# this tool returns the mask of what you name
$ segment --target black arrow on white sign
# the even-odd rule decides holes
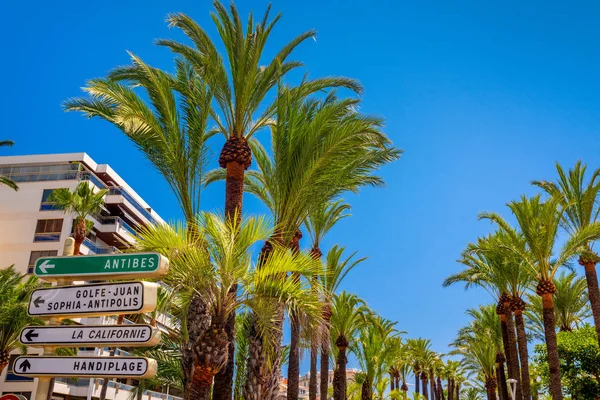
[[[32,338],[36,338],[40,335],[39,334],[34,332],[36,331],[32,329],[25,333],[24,337],[30,342],[32,341]]]
[[[34,304],[36,308],[39,307],[40,304],[44,304],[45,302],[46,301],[42,299],[41,296],[39,296],[33,301],[33,305]]]
[[[25,372],[32,367],[28,360],[25,360],[25,361],[21,363],[19,367],[21,370],[21,372]]]

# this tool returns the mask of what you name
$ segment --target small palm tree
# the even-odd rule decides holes
[[[418,395],[421,393],[420,386],[421,374],[423,371],[423,360],[428,352],[430,351],[431,343],[429,339],[419,338],[415,339],[407,339],[407,345],[408,349],[413,365],[413,372],[415,380],[415,391]],[[426,387],[423,387],[423,393],[425,393],[427,389]]]
[[[53,191],[48,201],[54,202],[58,208],[62,209],[65,213],[70,214],[74,213],[75,217],[73,229],[73,237],[75,241],[74,248],[74,255],[81,255],[80,248],[87,235],[91,230],[93,226],[93,222],[86,219],[90,216],[94,216],[98,214],[104,204],[104,197],[108,190],[102,189],[95,192],[92,186],[88,182],[84,181],[78,184],[76,188],[72,191],[66,188],[61,188]]]
[[[214,376],[228,363],[228,342],[225,328],[230,316],[238,309],[251,309],[258,318],[254,327],[265,340],[265,348],[270,349],[277,347],[275,327],[277,311],[272,299],[279,299],[288,311],[294,312],[312,323],[320,323],[320,300],[308,287],[305,281],[289,282],[280,279],[282,274],[295,273],[308,279],[314,279],[320,272],[320,266],[308,254],[294,253],[282,248],[275,248],[269,258],[257,269],[251,267],[250,248],[256,243],[272,234],[266,221],[260,218],[249,218],[237,226],[237,219],[225,220],[213,214],[205,213],[196,224],[202,245],[191,245],[184,230],[176,227],[156,226],[145,228],[138,246],[140,250],[151,250],[164,252],[170,258],[170,273],[163,281],[188,300],[198,295],[209,308],[212,317],[210,328],[199,336],[194,345],[194,369],[192,373],[191,397],[195,399],[209,399]],[[240,289],[232,294],[231,287],[241,282]]]
[[[600,168],[593,171],[590,180],[585,183],[586,166],[579,161],[569,170],[567,175],[561,166],[557,162],[556,167],[559,177],[556,183],[545,181],[533,181],[532,183],[546,191],[551,196],[558,199],[563,211],[563,225],[569,234],[573,234],[588,226],[597,222],[600,211],[598,199],[600,191]],[[588,291],[589,300],[591,307],[598,340],[600,345],[600,291],[596,269],[596,265],[600,259],[597,253],[592,250],[592,242],[584,243],[585,249],[581,254],[578,261],[584,267]]]
[[[11,179],[7,177],[0,175],[0,185],[8,186],[9,187],[16,191],[20,190],[19,189],[18,185]],[[2,140],[4,141],[0,141],[0,147],[6,147],[13,146],[14,142],[10,140]]]
[[[548,354],[548,363],[550,367],[550,392],[555,400],[562,400],[562,387],[560,375],[560,365],[555,327],[555,313],[553,295],[557,292],[553,279],[559,268],[573,258],[585,252],[586,246],[590,242],[600,238],[600,223],[595,222],[573,232],[558,252],[555,248],[557,240],[558,230],[562,220],[563,211],[559,199],[553,197],[544,202],[538,194],[531,198],[522,197],[520,201],[513,201],[507,204],[516,218],[526,245],[523,248],[521,237],[502,217],[494,213],[483,213],[479,217],[489,219],[497,224],[510,238],[507,245],[514,253],[518,255],[525,266],[531,270],[538,282],[536,292],[542,299],[545,337]]]
[[[347,349],[355,339],[355,336],[361,327],[367,323],[367,318],[371,312],[363,301],[355,295],[344,292],[333,297],[331,321],[330,323],[332,348],[334,349],[335,363],[333,381],[333,396],[334,400],[346,400],[346,377]]]
[[[10,352],[19,347],[19,336],[22,329],[27,325],[34,323],[40,324],[44,321],[30,317],[27,312],[29,299],[32,292],[38,288],[38,279],[34,276],[30,276],[25,279],[25,275],[18,273],[13,266],[5,269],[0,269],[0,374],[8,364],[10,357]]]

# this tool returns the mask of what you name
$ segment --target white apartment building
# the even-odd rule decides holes
[[[108,164],[98,164],[85,153],[0,157],[0,175],[6,176],[17,182],[20,190],[16,191],[0,185],[0,268],[6,268],[12,265],[21,273],[31,273],[36,260],[42,256],[61,255],[65,239],[72,233],[74,216],[57,209],[48,199],[52,191],[59,188],[75,188],[82,180],[97,188],[109,190],[105,198],[105,204],[100,214],[89,218],[94,226],[81,248],[82,253],[89,254],[113,253],[128,248],[135,242],[138,228],[145,225],[163,223],[160,217]],[[103,379],[77,379],[57,378],[52,399],[98,399]],[[37,380],[17,376],[12,373],[15,354],[0,376],[0,394],[11,393],[21,394],[30,400],[37,389]],[[122,379],[109,381],[106,399],[115,400],[127,400],[136,390],[136,381]],[[169,394],[167,387],[164,393],[145,391],[142,395],[142,400],[181,400]],[[102,317],[75,320],[83,324],[115,324],[116,317]],[[165,315],[158,319],[158,327],[166,334],[176,328]],[[108,355],[109,349],[79,348],[80,355]],[[41,349],[29,348],[29,354],[41,354]],[[119,349],[116,354],[127,354]]]

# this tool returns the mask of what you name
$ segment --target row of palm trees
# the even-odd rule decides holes
[[[467,362],[479,365],[479,374],[483,377],[489,398],[494,398],[496,390],[502,400],[508,399],[507,377],[517,381],[515,396],[516,400],[529,399],[533,396],[527,344],[532,338],[543,338],[546,344],[550,374],[549,392],[553,399],[563,399],[556,330],[570,330],[592,314],[600,344],[600,295],[595,268],[599,256],[592,249],[594,241],[600,238],[599,205],[600,169],[586,177],[586,166],[579,162],[567,171],[557,164],[558,179],[554,182],[534,181],[534,185],[542,189],[543,193],[509,202],[508,206],[517,224],[515,228],[497,213],[481,213],[479,218],[491,221],[496,227],[496,231],[468,245],[458,261],[466,268],[444,280],[444,286],[463,282],[466,288],[482,286],[492,297],[496,305],[468,311],[474,318],[473,322],[461,330],[454,344],[458,353],[462,354]],[[569,268],[575,259],[585,270],[585,280],[572,273],[559,273],[560,269]],[[506,360],[507,372],[503,369]]]
[[[67,100],[64,109],[103,119],[117,126],[143,153],[168,182],[178,201],[186,221],[174,226],[155,226],[142,231],[138,249],[163,252],[171,261],[171,272],[165,280],[174,299],[169,303],[182,323],[181,362],[186,398],[232,399],[235,390],[245,399],[274,399],[279,389],[284,315],[289,316],[292,336],[288,354],[288,398],[298,397],[300,344],[307,327],[325,327],[309,338],[313,352],[311,370],[316,370],[319,348],[321,352],[321,388],[326,387],[329,355],[327,340],[333,297],[342,278],[356,263],[339,246],[330,250],[323,264],[320,244],[327,231],[346,214],[348,206],[340,200],[343,193],[359,191],[362,186],[382,186],[383,180],[374,173],[383,165],[397,159],[401,153],[381,131],[383,120],[358,111],[360,98],[338,96],[337,87],[359,95],[362,89],[356,81],[344,78],[303,79],[296,87],[285,83],[286,74],[303,64],[288,59],[295,48],[316,33],[308,30],[282,47],[271,61],[264,61],[263,52],[280,15],[270,19],[269,10],[257,22],[250,14],[245,27],[234,4],[228,9],[217,1],[212,15],[219,36],[216,43],[195,21],[183,14],[169,14],[168,23],[188,36],[189,44],[163,38],[155,43],[174,52],[174,73],[150,66],[132,53],[131,65],[114,69],[104,78],[90,80],[84,89],[88,96]],[[202,187],[220,180],[225,180],[224,216],[199,212]],[[243,198],[245,191],[259,198],[271,212],[271,218],[243,217]],[[222,134],[225,140],[218,159],[220,168],[208,172],[211,136]],[[299,251],[303,227],[311,236],[310,252]],[[257,262],[252,263],[251,251],[257,242],[263,243]],[[261,143],[256,134],[264,130],[270,131],[270,140]]]

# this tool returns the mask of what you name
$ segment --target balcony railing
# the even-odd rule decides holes
[[[121,253],[121,251],[117,248],[113,246],[99,246],[94,243],[90,239],[86,238],[83,243],[89,250],[96,254],[104,254]]]
[[[109,195],[119,195],[123,196],[126,200],[132,204],[137,211],[138,211],[147,219],[153,224],[158,224],[158,221],[152,216],[150,212],[136,201],[131,194],[128,193],[124,188],[120,187],[109,187]]]
[[[121,218],[116,216],[107,216],[109,217],[101,216],[96,216],[97,220],[103,225],[116,225],[123,228],[135,237],[139,237],[137,231]]]

